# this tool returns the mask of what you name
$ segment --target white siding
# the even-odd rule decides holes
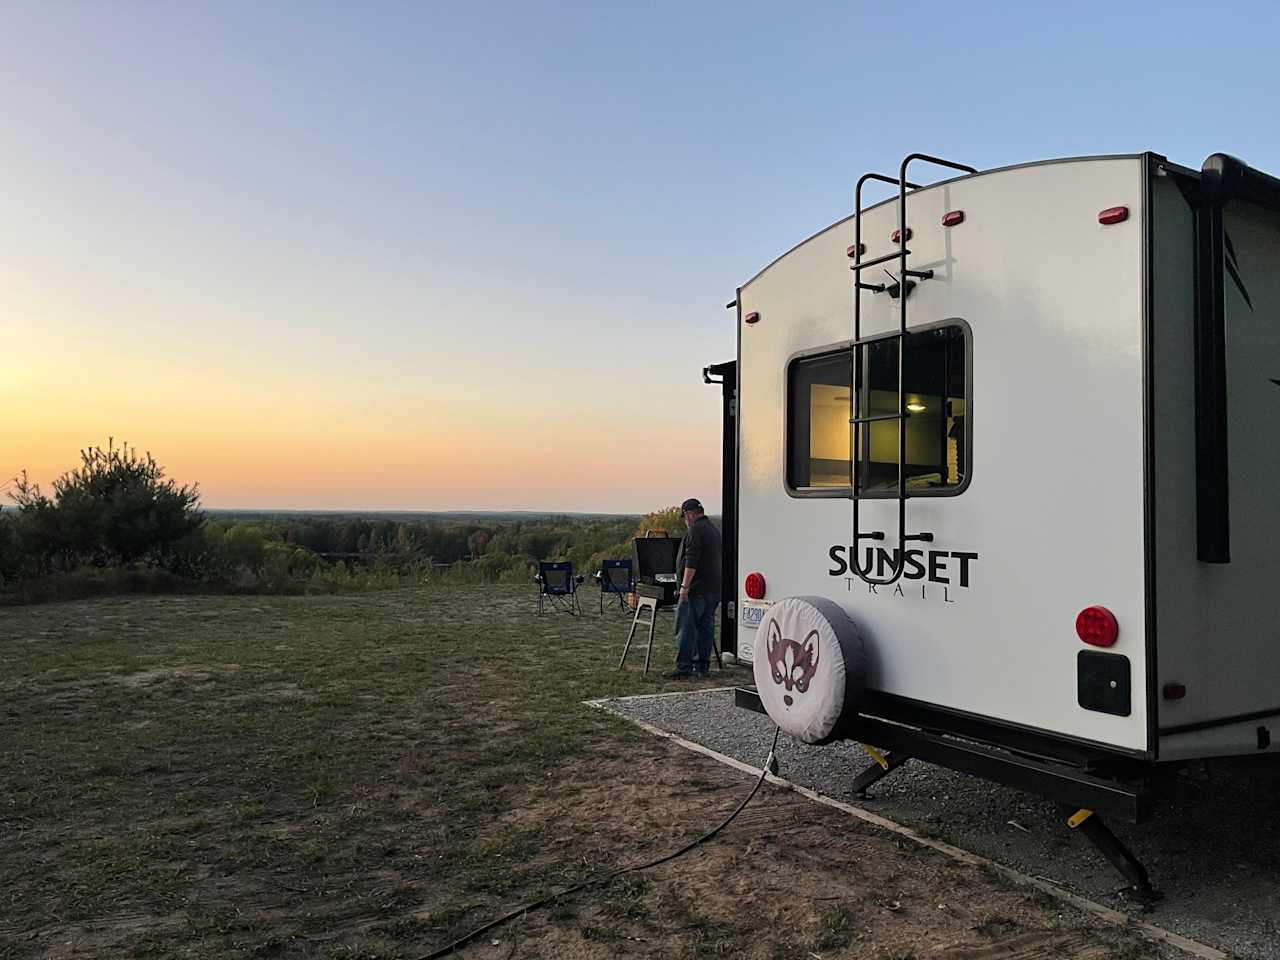
[[[759,311],[760,322],[740,330],[740,575],[761,570],[768,580],[768,600],[815,593],[843,602],[864,629],[869,645],[872,689],[1128,749],[1146,748],[1142,388],[1143,164],[1137,157],[1028,166],[977,176],[914,193],[907,200],[912,269],[934,268],[937,277],[918,286],[908,302],[912,327],[959,316],[972,328],[972,483],[961,496],[909,500],[908,527],[937,535],[929,550],[974,552],[968,587],[958,585],[959,561],[943,560],[939,572],[950,584],[904,581],[902,597],[884,588],[874,596],[860,580],[830,576],[829,549],[850,542],[850,503],[843,499],[796,499],[784,490],[785,367],[792,354],[847,340],[852,333],[852,276],[845,250],[852,241],[852,222],[839,222],[775,262],[741,290],[742,314]],[[1084,647],[1073,632],[1076,613],[1090,604],[1104,604],[1118,616],[1122,631],[1115,650],[1132,661],[1133,713],[1125,718],[1087,711],[1078,706],[1076,656]],[[867,259],[889,252],[898,211],[893,203],[867,212],[863,229]],[[896,328],[896,304],[885,295],[864,294],[864,336]],[[897,534],[895,502],[865,500],[862,528]],[[1108,227],[1097,223],[1099,209],[1124,204],[1132,210],[1128,222]],[[939,219],[950,209],[964,209],[965,223],[944,229]]]

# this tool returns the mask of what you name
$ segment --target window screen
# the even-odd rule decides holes
[[[857,450],[859,494],[866,496],[890,496],[897,493],[900,421],[892,420],[860,425],[852,434],[849,428],[851,358],[848,350],[795,360],[788,371],[788,482],[800,493],[849,492],[851,438]],[[905,480],[913,495],[953,492],[964,483],[969,463],[966,422],[968,383],[966,331],[962,326],[950,325],[908,335],[905,340],[905,398],[907,409]],[[899,339],[889,338],[866,342],[856,380],[862,417],[897,413]]]

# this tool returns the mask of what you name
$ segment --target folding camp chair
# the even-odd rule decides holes
[[[606,560],[602,561],[600,571],[594,575],[601,587],[600,600],[600,612],[603,616],[606,595],[613,597],[621,613],[630,613],[627,597],[634,592],[634,583],[632,563],[630,559]]]
[[[581,576],[574,577],[572,561],[539,561],[538,566],[539,570],[533,581],[538,585],[538,613],[543,613],[545,609],[556,609],[576,615],[581,612],[576,589],[585,579]]]

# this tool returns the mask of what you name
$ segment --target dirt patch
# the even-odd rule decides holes
[[[576,957],[669,956],[676,941],[684,955],[763,958],[844,957],[1105,957],[1122,945],[1142,956],[1146,945],[1067,910],[1055,901],[1015,887],[919,845],[848,818],[786,790],[766,785],[723,834],[675,861],[586,892],[468,948],[468,956],[494,955],[492,938],[513,946],[516,956]],[[505,819],[515,827],[541,832],[547,846],[570,845],[585,834],[610,852],[625,849],[628,854],[610,858],[619,866],[651,860],[722,821],[750,789],[753,781],[707,760],[666,745],[660,757],[602,763],[566,779]]]
[[[179,684],[200,685],[214,682],[218,677],[237,672],[241,669],[238,664],[221,664],[216,666],[204,665],[179,665],[154,668],[112,678],[128,687],[135,688],[142,688],[165,684]]]
[[[43,941],[44,954],[49,960],[107,954],[114,952],[123,943],[140,940],[161,941],[178,933],[185,925],[182,917],[157,917],[143,913],[123,913],[69,926],[55,925],[43,930],[32,931],[24,936],[23,940],[29,943]]]

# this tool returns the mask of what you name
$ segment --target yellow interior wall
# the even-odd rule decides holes
[[[849,414],[849,388],[823,384],[812,384],[810,392],[810,455],[811,459],[849,460],[850,453]]]
[[[814,460],[834,460],[848,462],[850,454],[848,387],[826,384],[811,384],[810,389],[810,458]],[[924,464],[935,462],[938,456],[939,425],[938,417],[945,408],[942,397],[911,394],[908,400],[923,403],[927,411],[908,421],[907,444],[907,463]],[[896,463],[898,456],[898,423],[888,421],[871,425],[870,460],[881,463]],[[871,391],[871,413],[878,414],[893,412],[897,403],[897,391]],[[957,443],[948,439],[946,459],[947,479],[952,482],[958,477]],[[964,400],[955,397],[951,402],[955,415],[964,415]]]

